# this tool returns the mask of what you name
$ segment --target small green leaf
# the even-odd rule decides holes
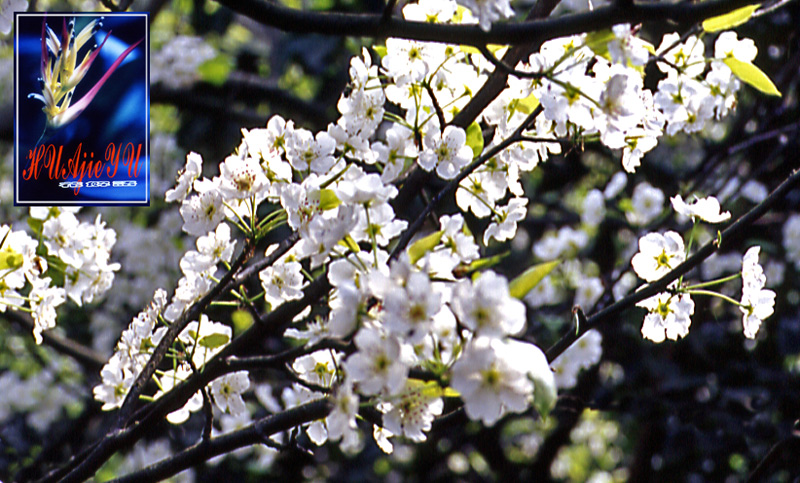
[[[248,310],[238,309],[232,313],[231,318],[233,325],[234,329],[237,334],[245,331],[253,325],[254,319],[252,315]]]
[[[438,231],[418,240],[409,247],[408,250],[409,257],[411,264],[415,264],[419,260],[425,256],[425,254],[434,249],[439,243],[444,232],[445,231]]]
[[[388,51],[386,46],[380,45],[376,45],[372,47],[378,56],[382,58],[385,57]]]
[[[360,248],[353,238],[348,234],[339,243],[347,248],[354,253],[360,252]]]
[[[560,259],[532,266],[512,281],[509,286],[509,291],[510,295],[518,299],[522,299],[525,295],[543,280],[560,262]]]
[[[23,255],[15,251],[9,247],[8,247],[0,251],[0,270],[4,270],[9,269],[14,270],[22,266],[23,262]]]
[[[477,122],[474,122],[469,125],[466,131],[466,144],[472,149],[474,157],[477,158],[482,153],[484,145],[484,140],[481,128]]]
[[[622,212],[627,213],[633,212],[634,210],[632,199],[628,198],[622,198],[618,203],[618,207]]]
[[[736,77],[747,84],[768,95],[781,97],[781,94],[767,75],[756,66],[751,63],[741,61],[730,56],[723,61],[731,70]]]
[[[507,251],[490,257],[483,258],[473,261],[467,265],[457,267],[454,271],[456,276],[461,277],[471,273],[489,268],[498,264],[501,260],[509,255],[511,251]]]
[[[451,387],[448,387],[443,390],[443,394],[441,394],[445,397],[451,398],[455,398],[460,397],[460,393]]]
[[[221,54],[204,62],[198,66],[198,72],[201,79],[213,85],[220,86],[225,83],[233,69],[233,63],[227,55]]]
[[[529,373],[529,377],[533,380],[534,386],[534,398],[533,403],[535,408],[541,416],[547,416],[555,406],[557,399],[557,390],[553,373],[549,369],[546,357],[542,351],[537,351],[528,355],[535,359],[540,359],[536,365],[546,369],[546,371],[533,373]]]
[[[517,100],[516,105],[516,110],[522,113],[527,115],[534,111],[539,105],[539,101],[533,93],[527,97],[522,99]]]
[[[45,256],[48,267],[47,271],[45,272],[45,276],[51,278],[52,286],[63,287],[65,283],[65,275],[67,267],[67,264],[59,258],[55,256]]]
[[[737,9],[725,14],[707,19],[701,23],[703,28],[706,32],[715,32],[723,30],[728,30],[740,25],[748,21],[761,4],[754,4]]]
[[[341,200],[336,196],[335,192],[331,189],[325,189],[320,190],[320,201],[319,206],[320,210],[325,211],[338,207],[341,203]]]
[[[460,50],[467,54],[480,54],[482,55],[480,50],[476,47],[469,45],[460,45]],[[493,54],[495,54],[499,51],[506,47],[506,45],[496,44],[488,44],[486,49]]]
[[[198,341],[198,344],[209,349],[213,349],[218,348],[223,346],[229,342],[229,336],[225,334],[219,333],[214,333],[203,337]]]
[[[41,235],[44,221],[39,219],[31,218],[33,217],[28,217],[27,222],[29,226],[32,230],[37,239]]]
[[[611,60],[608,48],[608,43],[616,38],[616,37],[611,29],[606,29],[590,33],[586,36],[585,45],[590,48],[595,55]]]

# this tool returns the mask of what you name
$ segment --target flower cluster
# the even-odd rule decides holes
[[[775,292],[764,288],[766,281],[763,269],[758,262],[759,246],[749,248],[743,258],[741,272],[731,276],[692,285],[679,280],[670,284],[668,290],[646,299],[636,304],[648,310],[641,331],[644,338],[660,343],[667,339],[676,340],[688,334],[695,305],[691,295],[704,295],[718,297],[739,307],[743,314],[743,329],[746,337],[754,338],[763,320],[773,313]],[[687,259],[692,239],[685,245],[681,235],[673,231],[669,231],[664,234],[649,233],[639,239],[639,251],[632,258],[631,265],[635,273],[647,282],[654,282],[670,272]],[[710,223],[720,223],[730,218],[730,212],[720,213],[720,202],[714,197],[701,198],[690,204],[685,203],[679,195],[671,199],[673,208],[680,215],[691,218],[694,224],[698,219]],[[707,287],[724,283],[738,277],[742,277],[742,297],[740,303],[722,294],[707,290]]]
[[[389,38],[377,64],[367,49],[350,61],[350,84],[337,103],[339,118],[315,133],[275,114],[263,128],[243,129],[239,148],[220,162],[213,178],[203,176],[203,157],[191,152],[165,200],[179,204],[183,231],[197,240],[180,261],[182,276],[170,300],[163,289],[125,331],[94,392],[106,410],[120,406],[170,324],[186,323],[186,312],[220,282],[219,269],[240,270],[232,260],[238,247],[249,252],[277,228],[286,224],[297,241],[289,247],[270,245],[257,271],[256,296],[243,288],[223,294],[221,304],[273,311],[306,296],[305,289],[315,277],[325,277],[331,289],[321,310],[300,312],[281,335],[304,341],[289,368],[292,382],[280,389],[280,403],[272,399],[272,388],[255,387],[256,397],[267,407],[288,408],[325,397],[333,403],[326,418],[305,424],[306,435],[316,444],[338,440],[344,450],[356,448],[360,440],[356,418],[360,407],[368,403],[382,414],[373,436],[385,450],[394,436],[422,442],[448,398],[460,398],[468,417],[491,426],[506,414],[523,412],[532,405],[543,414],[555,403],[556,387],[573,387],[578,372],[599,362],[602,352],[600,333],[591,331],[553,363],[555,374],[540,348],[517,338],[525,333],[528,317],[522,297],[535,307],[561,300],[551,282],[538,280],[524,289],[492,270],[483,253],[487,244],[513,240],[530,207],[521,179],[570,141],[597,142],[621,154],[623,167],[631,173],[663,134],[692,133],[729,112],[739,85],[726,61],[752,62],[755,53],[738,53],[750,44],[724,32],[717,40],[714,57],[706,60],[702,41],[666,34],[658,50],[636,36],[636,30],[625,23],[607,31],[550,40],[516,68],[505,89],[468,128],[459,127],[451,122],[497,67],[484,49]],[[534,256],[546,261],[565,259],[559,270],[581,306],[591,308],[607,289],[596,264],[577,258],[628,183],[624,175],[611,177],[604,191],[596,189],[580,194],[580,227],[562,226],[548,231],[533,247]],[[392,203],[412,169],[434,174],[443,180],[459,179],[454,198],[460,212],[443,215],[405,250],[392,245],[411,225],[396,216]],[[231,342],[232,327],[202,315],[185,326],[171,347],[172,368],[155,374],[159,398],[203,368]],[[641,333],[656,342],[686,336],[694,309],[693,299],[709,282],[694,286],[680,284],[639,304],[649,310]],[[684,261],[692,244],[675,231],[645,234],[632,261],[633,271],[647,282],[657,281]],[[465,2],[472,14],[448,0],[405,5],[404,18],[449,24],[477,22],[486,30],[494,19],[511,15],[508,2]],[[221,375],[204,389],[228,426],[246,424],[251,416],[243,395],[252,388],[248,371]],[[753,254],[745,259],[742,306],[748,335],[766,315],[769,295]],[[624,215],[630,225],[647,226],[661,215],[665,199],[663,191],[642,182],[634,188]],[[694,221],[722,222],[730,217],[712,197],[689,204],[676,196],[673,207]],[[203,406],[203,391],[199,391],[167,419],[178,425]],[[654,92],[644,87],[645,65],[654,61],[665,75]],[[482,236],[472,235],[463,214],[469,212],[484,223]],[[319,350],[312,345],[333,338],[353,341],[333,349]],[[631,290],[635,282],[619,273],[614,296]]]
[[[93,223],[80,222],[75,215],[79,208],[35,208],[30,209],[29,224],[34,228],[39,242],[22,230],[16,231],[5,225],[1,227],[0,259],[0,312],[9,308],[29,312],[34,320],[33,334],[37,344],[42,343],[42,333],[56,326],[56,308],[69,298],[79,305],[92,302],[104,294],[112,285],[115,271],[120,268],[119,263],[110,263],[110,251],[116,241],[116,232],[106,228],[99,214]]]

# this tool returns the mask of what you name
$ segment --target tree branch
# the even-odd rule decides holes
[[[481,46],[489,43],[514,45],[540,42],[553,38],[606,29],[621,23],[637,23],[670,21],[681,24],[697,23],[707,18],[730,12],[736,8],[757,3],[753,0],[713,0],[702,2],[685,2],[672,3],[660,2],[620,6],[613,4],[590,11],[554,18],[516,23],[495,23],[489,32],[482,31],[477,25],[434,24],[423,22],[414,22],[391,18],[385,21],[383,13],[373,14],[353,14],[349,13],[304,11],[283,7],[279,3],[260,0],[216,0],[221,4],[262,24],[274,27],[286,32],[305,33],[353,37],[390,37]]]
[[[310,402],[275,415],[271,415],[256,421],[252,424],[241,429],[204,442],[202,441],[178,453],[140,471],[132,473],[114,481],[119,483],[128,482],[142,483],[160,481],[201,463],[213,457],[227,453],[243,447],[253,445],[274,434],[326,417],[331,410],[331,403],[329,399],[325,398]]]
[[[136,379],[125,399],[119,413],[118,428],[126,425],[136,403],[145,386],[151,379],[157,367],[174,341],[190,321],[197,319],[211,301],[229,289],[228,285],[245,262],[252,256],[254,248],[251,243],[248,243],[230,269],[223,277],[208,293],[195,303],[170,325],[143,369]]]
[[[562,353],[574,342],[589,330],[607,321],[614,319],[623,311],[643,300],[666,290],[668,285],[699,265],[730,239],[741,233],[763,215],[774,205],[783,199],[790,189],[800,182],[800,169],[795,169],[770,195],[731,225],[721,232],[721,243],[717,244],[715,240],[708,243],[678,266],[658,280],[649,284],[642,289],[629,295],[589,317],[587,323],[582,325],[577,333],[571,330],[547,351],[547,359],[551,362]]]
[[[93,350],[72,340],[62,337],[50,332],[46,331],[42,333],[43,342],[57,351],[74,359],[83,366],[87,373],[98,374],[106,363],[107,358]],[[29,317],[14,311],[8,309],[3,315],[8,321],[22,328],[27,332],[31,332],[34,327],[34,322]]]
[[[389,261],[395,260],[422,226],[426,218],[432,211],[437,204],[449,193],[455,191],[460,183],[476,169],[514,143],[522,141],[522,132],[530,120],[534,118],[541,112],[541,108],[537,107],[519,127],[514,133],[502,142],[486,151],[483,155],[461,170],[458,175],[447,183],[425,207],[415,220],[404,231],[390,255]]]

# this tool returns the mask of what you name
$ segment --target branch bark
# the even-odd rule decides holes
[[[660,279],[629,295],[589,317],[586,324],[581,325],[577,334],[571,330],[566,334],[546,352],[547,359],[551,362],[562,353],[574,342],[589,330],[615,318],[623,311],[643,300],[666,290],[668,285],[701,264],[704,260],[720,249],[728,240],[740,234],[768,211],[772,207],[782,200],[789,190],[800,183],[800,169],[795,169],[770,195],[744,215],[738,219],[721,233],[721,243],[717,244],[715,240],[706,244],[693,255]]]
[[[713,0],[702,2],[685,2],[672,3],[660,2],[619,6],[615,3],[592,11],[535,21],[496,23],[489,32],[482,31],[477,25],[455,25],[405,21],[395,18],[384,20],[383,13],[371,14],[303,11],[284,7],[278,3],[261,0],[217,0],[223,5],[262,24],[287,32],[356,37],[391,37],[479,46],[490,43],[516,45],[540,42],[553,38],[606,29],[621,23],[635,23],[671,21],[680,24],[689,24],[729,12],[740,7],[757,3],[753,0]]]

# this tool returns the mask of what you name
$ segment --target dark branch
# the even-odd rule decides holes
[[[53,348],[59,352],[74,359],[83,366],[87,373],[96,374],[100,372],[108,359],[91,349],[67,338],[63,338],[50,332],[46,331],[42,333],[43,343]],[[34,323],[29,317],[13,311],[9,309],[3,315],[7,320],[20,327],[27,332],[33,331]]]
[[[187,469],[202,463],[212,457],[228,453],[237,449],[259,443],[266,437],[326,417],[332,408],[329,399],[320,399],[256,421],[249,426],[204,442],[202,441],[178,453],[144,469],[114,481],[121,483],[126,482],[134,482],[139,483],[160,481]]]
[[[770,195],[731,225],[721,232],[721,242],[718,246],[715,240],[708,243],[681,264],[660,279],[629,295],[589,317],[587,322],[580,327],[578,333],[571,330],[547,351],[547,360],[552,361],[566,350],[569,346],[590,329],[610,320],[615,320],[620,313],[643,300],[666,290],[668,285],[699,265],[716,251],[730,239],[738,235],[750,226],[773,206],[782,200],[792,187],[800,182],[800,169],[795,169],[790,176],[773,191]]]
[[[384,14],[353,14],[347,13],[302,11],[281,6],[280,4],[261,0],[217,0],[221,4],[258,22],[288,32],[357,37],[391,37],[479,46],[490,43],[515,45],[539,42],[553,38],[600,30],[622,23],[673,22],[680,24],[689,24],[729,12],[739,7],[757,3],[753,0],[713,0],[702,2],[683,2],[673,3],[661,2],[626,5],[622,8],[614,4],[587,12],[542,20],[495,24],[489,32],[485,32],[475,25],[456,25],[406,21],[395,18],[384,20]]]
[[[189,322],[198,318],[211,301],[215,300],[220,294],[227,292],[230,283],[238,271],[253,254],[253,244],[248,243],[230,269],[216,285],[204,296],[187,310],[175,321],[171,324],[162,338],[142,371],[137,377],[120,410],[118,427],[124,427],[145,386],[150,380],[155,372],[157,367],[174,341]]]
[[[521,141],[523,130],[528,123],[530,119],[534,118],[541,112],[541,108],[536,108],[513,134],[499,144],[487,150],[484,154],[460,171],[458,175],[447,183],[425,207],[415,220],[403,233],[390,255],[389,260],[395,260],[422,226],[425,220],[439,202],[450,193],[455,191],[460,183],[476,169],[513,144]]]

